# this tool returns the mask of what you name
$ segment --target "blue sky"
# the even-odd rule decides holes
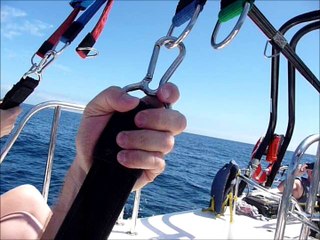
[[[208,1],[193,30],[184,43],[187,51],[185,59],[170,80],[179,86],[181,94],[180,101],[173,107],[186,115],[188,122],[187,132],[250,143],[255,143],[259,137],[265,134],[269,122],[270,100],[270,60],[263,55],[266,38],[254,23],[248,18],[236,38],[225,49],[215,50],[210,46],[210,38],[220,8],[219,1]],[[178,1],[127,1],[115,1],[105,29],[95,47],[99,50],[99,56],[93,59],[82,60],[73,50],[82,39],[92,28],[97,19],[93,19],[73,43],[44,73],[42,82],[27,102],[33,104],[49,100],[62,100],[84,104],[106,87],[113,85],[123,86],[142,80],[146,73],[155,41],[167,33]],[[31,66],[30,59],[43,41],[49,37],[71,11],[68,1],[17,1],[1,0],[1,98],[12,87]],[[319,95],[314,88],[297,73],[296,106],[296,123],[293,138],[289,148],[294,150],[298,143],[308,135],[319,132]],[[299,14],[319,9],[319,1],[256,1],[256,5],[277,29],[289,19]],[[315,31],[305,36],[298,44],[297,52],[319,79],[319,32]],[[276,133],[284,135],[287,125],[287,62],[282,56],[281,61],[278,119]],[[176,56],[177,50],[161,49],[154,79],[156,85],[164,72]],[[236,19],[222,25],[218,40],[226,36],[235,23]],[[290,31],[286,36],[289,41],[293,34],[301,28],[303,24]],[[183,27],[179,27],[174,33],[179,33]]]

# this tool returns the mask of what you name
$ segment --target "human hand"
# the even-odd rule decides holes
[[[174,103],[179,97],[179,92],[176,86],[168,82],[160,88],[157,95],[157,104],[159,108],[143,110],[136,114],[134,122],[142,130],[122,131],[117,135],[116,142],[123,150],[118,153],[117,158],[119,163],[129,168],[144,169],[142,174],[135,184],[134,189],[140,188],[152,181],[164,170],[165,166],[164,155],[172,150],[174,143],[174,136],[182,132],[186,126],[186,119],[182,114],[175,110],[162,108],[160,102],[167,103]],[[139,99],[128,94],[123,89],[116,87],[110,87],[94,98],[87,106],[84,112],[77,138],[77,155],[76,160],[81,168],[87,173],[91,167],[93,150],[101,133],[115,111],[122,112],[127,112],[137,107],[139,103]],[[155,101],[147,96],[144,100],[149,101]]]
[[[10,133],[14,127],[14,125],[18,116],[21,112],[22,111],[20,107],[16,107],[12,108],[5,110],[0,109],[0,138],[6,135],[10,134]]]
[[[299,177],[303,175],[307,172],[307,164],[299,164],[294,174],[295,177]]]

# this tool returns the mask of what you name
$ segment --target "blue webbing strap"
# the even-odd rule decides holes
[[[175,15],[172,20],[172,24],[174,27],[178,27],[180,26],[192,18],[196,9],[198,5],[201,5],[201,12],[207,0],[180,0],[177,6]]]
[[[82,9],[80,10],[85,10],[86,8],[92,4],[93,0],[73,0],[69,3],[73,8],[77,8],[79,7]]]
[[[60,39],[64,32],[68,29],[79,13],[81,11],[85,10],[93,1],[94,0],[89,0],[85,1],[81,0],[74,0],[69,3],[73,8],[74,9],[65,20],[56,30],[40,47],[36,53],[39,57],[44,58],[45,54],[56,47]]]
[[[73,22],[66,32],[63,35],[60,40],[62,42],[68,44],[66,43],[71,43],[77,36],[84,27],[90,20],[101,7],[106,1],[107,0],[96,0],[77,20]]]

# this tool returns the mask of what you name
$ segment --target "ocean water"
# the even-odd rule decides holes
[[[139,215],[143,217],[174,212],[207,207],[210,196],[211,183],[216,173],[223,165],[231,160],[235,160],[241,168],[245,168],[250,158],[251,152],[254,146],[250,144],[187,133],[177,136],[174,150],[166,156],[166,171],[151,184],[145,187],[142,191]],[[4,161],[0,167],[0,194],[22,184],[31,184],[35,186],[41,191],[49,142],[53,110],[46,110],[37,114],[26,126]],[[61,189],[65,174],[75,155],[75,145],[74,141],[81,118],[81,114],[63,111],[61,115],[61,120],[59,126],[49,197],[48,201],[49,205],[53,205]],[[133,194],[131,194],[125,209],[125,217],[129,215],[132,210]],[[282,162],[287,165],[292,156],[292,152],[288,152]],[[305,161],[314,161],[314,156],[306,155]],[[23,109],[28,110],[32,106],[24,104]],[[6,138],[2,138],[0,142],[2,148]]]

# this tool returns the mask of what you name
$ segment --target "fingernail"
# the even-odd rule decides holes
[[[118,134],[117,138],[117,142],[120,147],[124,147],[126,146],[128,141],[128,137],[127,134],[126,134],[122,132]]]
[[[124,103],[130,103],[134,100],[132,99],[136,99],[134,97],[128,94],[124,94],[121,99]]]
[[[142,112],[138,113],[140,114],[137,114],[136,118],[136,122],[135,120],[137,127],[144,127],[147,120],[146,118],[146,114]]]
[[[164,99],[168,99],[170,95],[170,91],[165,87],[164,87],[160,89],[161,93],[161,95],[162,95]]]
[[[117,154],[117,158],[119,162],[120,163],[124,165],[126,161],[126,156],[125,151],[121,151]]]

